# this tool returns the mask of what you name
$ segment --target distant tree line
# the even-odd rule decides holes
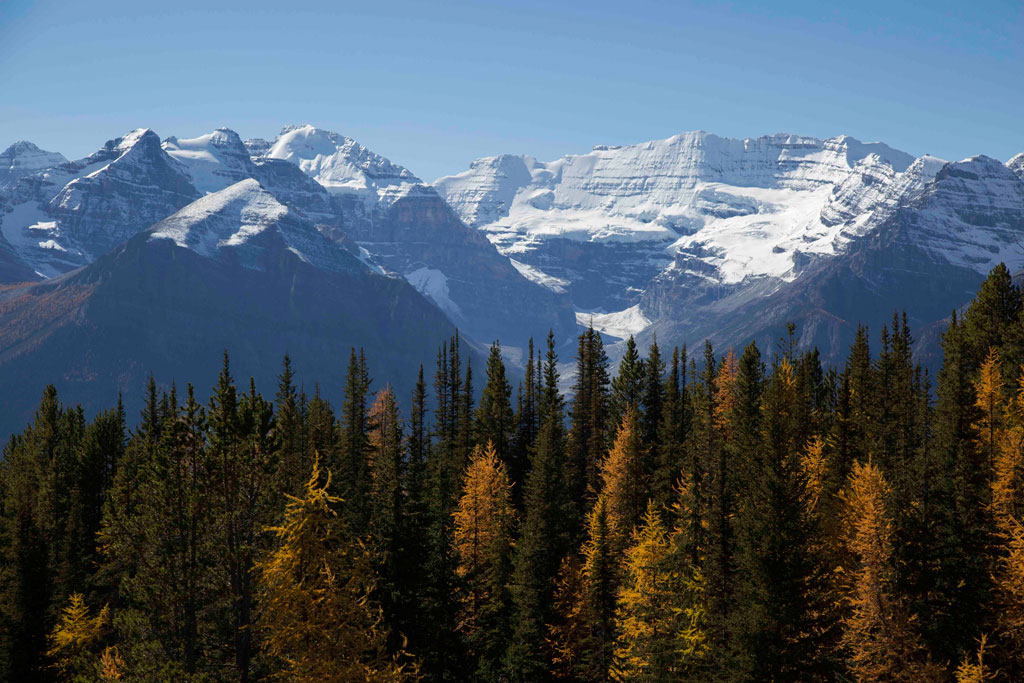
[[[665,355],[655,342],[643,358],[631,338],[613,377],[600,335],[591,328],[579,336],[572,393],[562,396],[554,337],[539,351],[529,344],[523,381],[513,389],[497,342],[490,348],[479,400],[457,336],[440,348],[431,387],[420,369],[406,419],[388,385],[374,393],[364,353],[352,350],[341,410],[297,388],[286,357],[273,401],[235,383],[226,354],[209,402],[200,405],[191,386],[160,391],[151,379],[145,407],[133,430],[120,404],[87,420],[81,408],[62,405],[53,386],[46,388],[32,424],[7,442],[0,465],[0,679],[13,681],[428,680],[959,681],[1024,680],[1024,297],[1002,265],[993,270],[966,311],[953,315],[942,342],[944,361],[934,381],[914,360],[906,316],[894,316],[871,353],[867,329],[859,329],[843,369],[823,368],[816,351],[798,352],[792,328],[773,350],[748,347],[719,356],[708,343],[694,359],[683,346]]]

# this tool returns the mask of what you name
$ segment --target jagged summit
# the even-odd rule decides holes
[[[25,140],[21,140],[12,144],[0,154],[0,187],[10,184],[24,177],[66,162],[67,160],[62,154],[43,150],[33,143]]]
[[[1019,153],[1013,157],[1007,162],[1006,166],[1018,176],[1024,182],[1024,153]]]
[[[287,125],[265,153],[265,158],[286,160],[294,163],[333,194],[351,194],[362,198],[369,203],[382,202],[389,204],[414,191],[423,182],[408,170],[369,150],[351,138],[309,125]]]
[[[173,158],[186,167],[193,185],[201,193],[217,192],[234,183],[254,175],[255,169],[248,150],[236,132],[223,126],[211,133],[194,138],[182,139],[171,136],[163,142],[163,149]]]

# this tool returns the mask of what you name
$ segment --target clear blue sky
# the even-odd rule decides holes
[[[472,2],[393,0],[386,2],[232,2],[176,0],[166,2],[97,0],[51,1],[0,0],[0,148],[22,137],[76,159],[128,129],[147,125],[162,135],[193,136],[227,124],[245,137],[273,137],[284,123],[306,122],[347,134],[427,179],[464,169],[473,158],[505,152],[528,153],[543,159],[589,150],[592,145],[639,142],[697,128],[740,138],[781,131],[820,136],[848,133],[864,140],[881,140],[909,152],[957,159],[980,152],[1004,160],[1024,149],[1024,4],[1021,0],[740,2],[562,1]]]

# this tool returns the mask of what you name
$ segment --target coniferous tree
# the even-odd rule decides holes
[[[614,529],[613,548],[618,552],[623,550],[633,530],[641,520],[647,505],[648,485],[644,470],[644,447],[641,441],[637,409],[629,405],[624,414],[613,444],[601,467],[602,490],[610,528]]]
[[[813,517],[808,512],[800,460],[805,445],[799,439],[798,393],[793,367],[787,357],[776,362],[772,377],[764,391],[762,405],[761,446],[752,463],[745,503],[738,519],[738,566],[741,579],[738,588],[742,607],[737,611],[738,631],[736,664],[741,678],[776,680],[814,680],[830,678],[834,664],[823,617],[825,611],[824,572],[814,552],[819,545]]]
[[[475,659],[475,674],[486,680],[494,680],[502,671],[503,659],[511,633],[511,609],[508,584],[515,518],[511,497],[511,484],[492,444],[488,442],[485,447],[475,449],[467,469],[463,491],[454,515],[454,542],[458,560],[457,573],[461,580],[459,631],[465,636],[470,656]]]
[[[368,414],[368,437],[370,468],[369,535],[376,573],[379,578],[375,595],[382,608],[385,629],[392,650],[399,647],[404,629],[403,618],[409,611],[405,604],[407,598],[403,589],[403,563],[412,560],[405,552],[402,523],[407,508],[404,489],[406,461],[403,450],[402,424],[394,394],[389,385],[378,391]]]
[[[849,667],[859,681],[920,681],[939,680],[939,670],[931,663],[911,616],[894,590],[893,549],[893,531],[886,505],[890,490],[879,469],[871,464],[855,463],[844,499],[846,503],[849,529],[847,542],[855,563],[850,572],[852,583],[849,590],[850,615],[846,620],[843,640],[850,653]]]
[[[272,437],[272,407],[256,393],[254,383],[250,382],[249,392],[239,397],[229,370],[228,359],[225,353],[223,368],[206,412],[207,456],[210,480],[209,503],[211,507],[211,544],[228,586],[228,619],[232,635],[230,647],[239,680],[248,681],[253,673],[253,659],[256,653],[252,637],[252,623],[255,611],[254,567],[258,553],[265,548],[263,530],[274,521],[279,498],[274,490],[274,475],[276,467]]]
[[[643,393],[640,406],[642,418],[641,423],[642,438],[645,445],[649,450],[649,454],[654,457],[658,435],[658,429],[662,418],[665,387],[665,366],[655,337],[650,347],[648,357],[644,365],[645,371]],[[653,459],[648,465],[648,476],[652,475],[655,468],[655,463]]]
[[[680,545],[675,543],[663,523],[656,506],[652,503],[647,509],[642,525],[635,531],[631,547],[625,553],[622,585],[619,590],[616,617],[617,634],[611,677],[616,680],[643,680],[656,681],[679,680],[692,677],[699,672],[707,647],[702,581],[699,572],[680,556]]]
[[[368,458],[367,415],[367,401],[369,389],[371,383],[364,354],[361,349],[357,355],[354,347],[350,353],[340,429],[340,439],[338,450],[341,460],[335,465],[327,459],[328,468],[337,472],[339,477],[336,483],[341,496],[346,502],[344,509],[354,532],[362,534],[367,530],[369,515],[370,469]]]
[[[548,361],[545,367],[545,386],[541,394],[545,417],[534,448],[524,496],[524,512],[521,535],[515,547],[512,592],[515,609],[515,628],[509,654],[511,674],[516,680],[537,680],[550,670],[545,626],[551,621],[553,593],[561,561],[570,552],[575,503],[568,496],[565,465],[566,460],[563,404],[557,389],[557,359],[554,353],[553,337],[549,337]]]
[[[285,354],[275,397],[275,420],[274,429],[278,454],[278,484],[282,491],[297,496],[305,482],[305,478],[311,464],[306,461],[307,450],[303,433],[303,416],[300,409],[299,396],[294,383],[294,376],[290,357]]]
[[[634,338],[631,334],[627,340],[625,350],[619,364],[618,373],[611,384],[611,395],[610,402],[612,419],[614,424],[620,424],[627,409],[631,407],[635,410],[640,411],[645,397],[645,388],[647,371],[645,362],[641,358]]]
[[[507,378],[499,344],[495,341],[490,348],[486,371],[486,382],[476,412],[475,436],[482,443],[492,443],[500,461],[504,463],[511,481],[521,486],[526,468],[526,461],[513,457],[514,415],[511,403],[512,388]]]
[[[686,346],[680,350],[677,346],[673,351],[671,366],[665,389],[661,420],[659,424],[656,451],[656,461],[654,473],[651,483],[651,498],[663,507],[669,506],[673,499],[675,485],[686,460],[686,455],[690,426],[690,399],[687,383],[687,369]]]
[[[607,359],[599,333],[591,327],[579,336],[576,378],[570,411],[571,423],[568,445],[569,459],[568,468],[571,496],[573,500],[590,503],[600,489],[599,468],[607,450],[606,431],[609,427],[609,400]]]
[[[322,483],[319,464],[315,462],[303,496],[289,501],[282,525],[272,529],[276,537],[272,551],[259,566],[259,585],[262,608],[257,625],[262,635],[266,653],[280,663],[285,678],[298,681],[400,681],[408,678],[407,671],[385,652],[385,635],[378,627],[380,620],[379,610],[367,602],[374,584],[369,552],[349,531],[344,518],[338,516],[335,506],[342,500],[329,494],[330,473]]]

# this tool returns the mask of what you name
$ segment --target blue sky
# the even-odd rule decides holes
[[[0,149],[17,139],[27,139],[76,159],[126,130],[147,125],[162,135],[194,136],[225,124],[246,137],[273,137],[283,124],[308,122],[349,135],[427,179],[464,169],[474,158],[505,152],[531,154],[545,160],[589,150],[592,145],[633,143],[698,128],[737,138],[783,131],[824,137],[845,132],[863,140],[881,140],[909,152],[957,159],[980,152],[1004,160],[1024,149],[1024,4],[1019,0],[889,2],[653,2],[649,0],[569,2],[442,2],[395,0],[388,2],[153,2],[0,0]]]

